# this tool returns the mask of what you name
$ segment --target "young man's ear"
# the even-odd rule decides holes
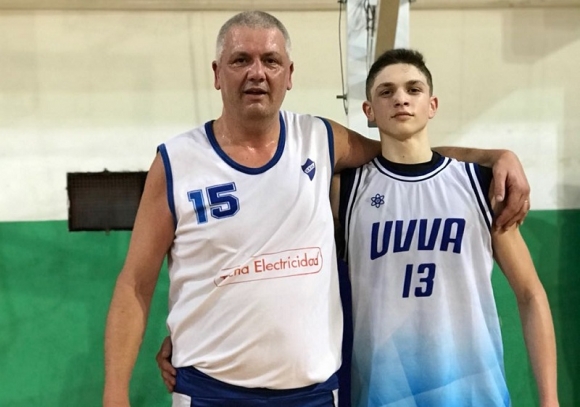
[[[438,98],[434,96],[433,95],[430,99],[430,104],[429,119],[433,118],[435,115],[437,111],[438,107]]]
[[[375,122],[375,118],[374,113],[372,106],[369,101],[364,101],[362,107],[363,111],[369,122]]]

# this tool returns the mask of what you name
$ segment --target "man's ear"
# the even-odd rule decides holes
[[[292,75],[294,71],[294,63],[292,62],[290,63],[288,81],[287,86],[287,90],[291,90],[292,88]]]
[[[430,106],[429,115],[429,119],[433,118],[435,116],[438,109],[438,98],[434,96],[433,95],[430,99]]]
[[[214,87],[216,90],[220,90],[221,86],[219,84],[219,71],[217,61],[213,61],[212,64],[212,69],[214,73]]]
[[[375,122],[375,118],[373,109],[371,103],[368,101],[364,101],[362,107],[363,111],[367,118],[369,122]]]

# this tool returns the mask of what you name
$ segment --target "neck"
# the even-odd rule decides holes
[[[254,119],[250,118],[240,118],[223,113],[214,123],[214,132],[218,141],[222,147],[226,145],[237,145],[250,146],[257,148],[266,146],[270,143],[278,141],[280,129],[279,117],[277,113],[274,117],[262,117]]]
[[[392,162],[404,164],[417,164],[427,162],[431,160],[433,154],[431,150],[426,132],[421,132],[421,133],[403,140],[381,133],[381,149],[383,157]]]

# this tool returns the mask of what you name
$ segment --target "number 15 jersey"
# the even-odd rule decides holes
[[[442,157],[435,153],[431,162],[417,165],[404,165],[392,163],[379,156],[366,165],[341,175],[340,219],[345,231],[346,253],[352,287],[354,336],[352,362],[352,383],[353,407],[429,407],[508,406],[510,402],[504,375],[502,342],[491,282],[493,262],[490,231],[492,216],[487,196],[491,177],[479,166]]]

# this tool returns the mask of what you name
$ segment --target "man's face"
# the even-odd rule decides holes
[[[214,85],[216,89],[221,90],[225,111],[249,119],[257,119],[271,117],[277,115],[285,96],[286,91],[291,89],[292,85],[291,77],[293,70],[293,65],[286,51],[286,43],[283,35],[278,29],[257,29],[235,25],[226,35],[222,54],[219,60],[212,64],[214,72]]]
[[[438,106],[437,98],[430,96],[430,91],[425,75],[413,65],[405,64],[394,64],[383,68],[376,77],[371,90],[371,101],[364,101],[363,109],[368,119],[376,124],[382,133],[400,140],[404,140],[422,132],[430,119],[434,117]]]

